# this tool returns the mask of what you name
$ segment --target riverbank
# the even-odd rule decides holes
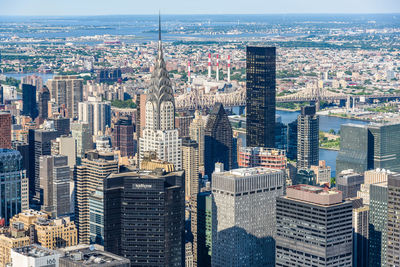
[[[302,110],[300,109],[290,109],[278,107],[276,107],[276,110],[285,111],[294,112]]]

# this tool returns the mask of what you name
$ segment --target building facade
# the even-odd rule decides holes
[[[0,148],[12,149],[11,148],[11,126],[12,122],[11,118],[11,114],[7,112],[0,112]]]
[[[135,153],[134,152],[134,141],[133,139],[134,127],[132,123],[132,119],[128,117],[123,117],[125,118],[120,118],[116,124],[115,124],[112,136],[113,137],[112,146],[119,149],[122,157],[133,157]]]
[[[387,266],[400,266],[400,234],[399,236],[400,222],[399,212],[400,210],[400,173],[397,173],[389,175],[388,180],[388,194],[387,217],[387,239],[386,262]]]
[[[89,97],[89,101],[79,103],[78,114],[78,118],[80,122],[84,122],[88,123],[91,131],[91,134],[96,136],[105,134],[106,128],[111,126],[111,106],[110,102],[104,102],[100,101],[95,98]]]
[[[364,182],[364,175],[362,174],[357,173],[350,169],[348,170],[343,170],[343,171],[339,173],[338,177],[336,179],[336,185],[338,189],[338,190],[342,191],[343,195],[343,198],[352,198],[357,196],[357,192],[360,190],[361,186]]]
[[[238,159],[238,163],[239,167],[243,168],[254,167],[263,167],[275,169],[280,169],[284,170],[287,166],[287,161],[286,154],[284,150],[270,148],[254,147],[239,147]]]
[[[214,172],[212,176],[212,192],[213,196],[212,213],[212,266],[275,266],[275,239],[276,227],[275,223],[276,197],[284,195],[285,181],[285,176],[283,171],[259,167],[254,168],[245,168],[219,172],[219,171]]]
[[[185,201],[189,201],[195,197],[199,192],[199,148],[197,142],[188,138],[182,138],[182,149],[183,169],[185,172]]]
[[[276,266],[280,267],[287,266],[352,266],[352,245],[353,241],[352,220],[352,203],[349,201],[343,201],[341,192],[307,185],[297,185],[286,188],[286,196],[278,197],[277,202],[276,218],[277,222],[276,251]]]
[[[71,134],[74,139],[76,143],[76,147],[77,159],[79,161],[85,157],[85,152],[89,150],[93,149],[93,143],[91,131],[88,123],[82,122],[71,123]]]
[[[38,113],[36,102],[36,87],[32,85],[28,84],[22,84],[22,96],[23,106],[22,115],[25,115],[31,117],[33,121],[36,117],[37,117]]]
[[[353,210],[353,267],[358,267],[369,266],[369,210],[369,206],[361,206],[363,207],[355,208]]]
[[[195,116],[189,127],[189,133],[190,139],[191,139],[197,142],[199,149],[199,167],[204,167],[204,146],[205,124],[202,116],[200,112],[201,111],[195,111]]]
[[[246,137],[246,145],[250,147],[254,147],[275,148],[275,137],[276,81],[276,47],[263,47],[247,46],[246,53],[246,112],[246,128],[247,132]]]

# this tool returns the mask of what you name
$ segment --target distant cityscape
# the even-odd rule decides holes
[[[400,266],[400,14],[331,15],[199,15],[67,17],[0,17],[0,267],[155,266],[207,267],[234,266],[352,266],[357,267]]]

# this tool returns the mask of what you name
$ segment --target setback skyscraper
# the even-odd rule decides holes
[[[276,205],[276,197],[284,195],[285,181],[285,176],[283,171],[259,167],[254,168],[245,168],[222,172],[217,171],[212,174],[213,209],[212,210],[212,266],[275,266],[275,239],[276,227],[275,223]]]
[[[319,117],[316,113],[316,109],[315,106],[307,106],[301,108],[301,114],[298,115],[297,124],[298,137],[297,140],[298,145],[297,150],[297,168],[300,169],[309,168],[313,165],[318,165],[319,161]]]
[[[275,123],[276,101],[276,47],[247,46],[246,55],[246,113],[246,145],[249,147],[262,147],[271,148],[275,147]]]
[[[301,267],[304,266],[341,266],[352,267],[352,243],[353,239],[352,224],[352,202],[342,200],[342,192],[308,185],[295,185],[287,188],[286,195],[277,198],[276,218],[277,224],[276,247],[276,267],[297,266]]]
[[[233,136],[231,124],[226,113],[222,104],[220,103],[216,103],[208,117],[205,129],[205,150],[204,154],[205,168],[205,174],[210,177],[214,169],[215,163],[219,162],[223,163],[225,170],[230,170],[232,165],[233,149]]]
[[[104,189],[104,246],[105,250],[130,259],[132,266],[184,266],[184,260],[185,256],[184,247],[184,171],[165,173],[161,171],[149,172],[142,172],[125,170],[118,174],[112,174],[105,180]]]

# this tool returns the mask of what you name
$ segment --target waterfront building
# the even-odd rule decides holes
[[[114,154],[111,152],[105,152],[91,151],[87,153],[87,157],[81,161],[81,165],[76,167],[76,196],[75,219],[77,224],[79,236],[79,243],[86,244],[90,244],[90,221],[89,198],[95,191],[98,186],[102,184],[105,178],[112,173],[117,173],[119,168],[118,161],[114,158]]]
[[[238,165],[240,168],[257,167],[262,167],[276,169],[280,169],[284,170],[287,166],[287,159],[284,150],[271,148],[253,147],[239,147],[238,160]]]
[[[32,122],[34,120],[38,114],[36,102],[36,87],[32,85],[28,84],[22,84],[22,93],[23,109],[21,115],[23,115],[28,116],[32,118]]]
[[[151,84],[146,97],[145,110],[145,124],[143,132],[139,141],[139,153],[140,161],[142,161],[144,152],[156,152],[156,157],[161,160],[174,164],[176,170],[182,170],[182,159],[181,152],[182,141],[179,137],[179,132],[175,125],[175,103],[172,86],[163,56],[161,37],[161,31],[159,35],[157,60],[156,60],[154,70],[151,77]]]
[[[40,157],[40,187],[42,191],[43,199],[41,209],[54,217],[70,215],[70,206],[71,202],[70,195],[70,168],[68,165],[68,157],[60,155],[53,155],[51,156],[44,156]]]
[[[357,196],[357,192],[360,190],[361,186],[364,182],[364,175],[362,174],[357,173],[350,169],[348,170],[344,170],[338,174],[338,176],[336,179],[336,185],[338,189],[338,190],[342,191],[344,200],[346,198],[352,198]]]
[[[28,179],[22,165],[22,157],[19,151],[7,149],[0,149],[0,195],[1,199],[0,204],[0,219],[3,219],[7,226],[11,217],[29,207],[29,202]]]
[[[0,112],[0,148],[11,149],[11,123],[12,125],[11,115],[9,112]]]
[[[400,219],[399,215],[400,209],[400,174],[398,173],[388,175],[388,194],[387,217],[387,223],[386,236],[387,240],[386,261],[387,266],[400,266],[400,237],[399,233],[400,225]]]
[[[247,46],[246,53],[246,113],[246,145],[249,147],[256,147],[275,148],[275,136],[276,82],[276,47]]]
[[[387,220],[388,198],[388,189],[387,182],[383,182],[379,183],[371,184],[370,189],[370,199],[369,228],[369,267],[377,267],[386,266],[387,237]]]
[[[276,198],[284,194],[285,182],[285,176],[283,171],[259,167],[247,168],[236,169],[229,171],[223,171],[217,167],[212,176],[212,193],[213,197],[212,214],[212,266],[275,266],[275,239],[276,227],[275,222]]]
[[[79,103],[78,114],[78,118],[80,122],[84,122],[88,123],[91,131],[92,135],[96,136],[105,134],[106,128],[111,126],[111,106],[110,102],[100,101],[93,97],[89,97],[89,101]]]
[[[184,198],[184,171],[166,173],[160,170],[152,172],[131,171],[127,169],[118,174],[112,174],[105,180],[104,187],[104,246],[105,250],[130,259],[132,266],[184,266],[185,256],[184,243],[184,213],[185,209]]]
[[[298,115],[297,124],[298,136],[297,140],[298,144],[297,151],[297,168],[309,168],[313,165],[318,165],[319,161],[319,117],[316,113],[316,109],[315,106],[307,106],[301,108],[301,114]]]
[[[214,169],[215,163],[219,162],[223,163],[225,170],[230,170],[232,165],[233,151],[233,134],[231,124],[226,113],[222,104],[220,103],[216,103],[210,113],[208,117],[205,129],[205,145],[204,160],[205,174],[210,177]]]
[[[55,75],[53,78],[48,80],[47,83],[50,93],[52,99],[54,99],[57,106],[65,108],[68,112],[67,117],[72,118],[78,118],[78,103],[83,101],[83,80],[77,76],[73,75]]]
[[[352,267],[352,245],[353,241],[352,222],[352,202],[343,200],[341,192],[324,188],[306,185],[289,186],[286,190],[286,196],[281,196],[277,198],[276,209],[276,219],[277,223],[276,228],[276,266],[280,267],[289,266],[345,266]],[[303,227],[306,223],[309,227]],[[329,233],[335,233],[333,236]]]

